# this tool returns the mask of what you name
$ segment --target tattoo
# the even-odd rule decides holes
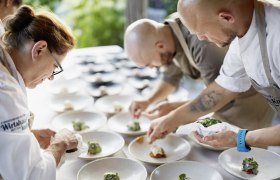
[[[219,103],[223,96],[222,94],[214,91],[210,91],[212,92],[207,92],[202,94],[195,100],[191,103],[190,108],[192,112],[202,112],[207,111],[214,107],[215,106]]]

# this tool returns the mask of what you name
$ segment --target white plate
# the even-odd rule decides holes
[[[179,160],[183,158],[189,153],[191,148],[189,143],[184,139],[181,137],[171,134],[166,136],[166,138],[155,141],[153,144],[149,144],[148,145],[146,137],[147,139],[146,135],[144,141],[142,144],[138,142],[137,141],[138,138],[134,139],[129,145],[128,149],[131,154],[137,159],[144,162],[154,164],[158,164],[156,165],[163,164],[169,162],[173,162]],[[161,147],[165,150],[166,158],[153,158],[149,156],[151,148],[155,145]]]
[[[55,111],[60,112],[64,112],[66,104],[71,104],[74,110],[76,111],[85,109],[88,106],[92,104],[93,104],[94,100],[93,98],[89,96],[79,95],[70,94],[66,94],[66,95],[53,96],[51,99],[50,103],[50,107]]]
[[[245,179],[260,180],[264,180],[280,178],[280,155],[279,155],[275,153],[264,149],[258,148],[252,148],[251,151],[245,153],[243,152],[238,152],[234,147],[223,152],[219,155],[218,160],[219,164],[227,171],[231,174],[240,178]],[[259,171],[257,175],[251,175],[247,174],[240,169],[242,169],[242,165],[243,159],[246,157],[252,157],[256,160],[259,165],[258,169]]]
[[[136,161],[124,158],[102,158],[104,159],[99,159],[89,163],[83,166],[79,171],[77,175],[77,180],[104,180],[104,173],[109,172],[117,172],[121,180],[145,180],[147,177],[147,172],[144,166]]]
[[[111,117],[108,122],[108,126],[114,131],[122,134],[129,135],[140,135],[145,134],[148,130],[151,123],[152,122],[148,119],[144,117],[140,117],[137,121],[139,122],[141,128],[140,131],[132,131],[128,130],[127,125],[129,122],[133,121],[133,119],[129,112],[122,112],[124,113],[119,113]]]
[[[83,89],[84,85],[85,85],[83,81],[79,79],[66,79],[63,78],[55,80],[54,81],[50,83],[48,88],[51,93],[56,94],[70,94],[75,93],[82,89]]]
[[[85,77],[83,77],[86,81],[90,83],[107,82],[112,82],[119,83],[124,82],[125,78],[124,75],[122,75],[116,72],[112,72],[108,73],[104,73],[88,74],[83,76]]]
[[[102,150],[100,153],[93,155],[87,153],[87,151],[83,153],[78,157],[80,158],[90,160],[99,158],[109,156],[117,152],[123,147],[125,142],[124,141],[123,137],[115,133],[106,132],[102,131],[95,131],[93,132],[89,132],[81,134],[83,138],[83,142],[87,144],[88,142],[92,140],[97,142],[99,143]]]
[[[96,101],[95,106],[97,110],[106,113],[115,113],[115,108],[113,107],[117,104],[121,105],[123,108],[123,112],[127,112],[129,107],[130,103],[137,98],[137,96],[131,95],[114,95],[110,96],[106,96],[101,98]]]
[[[216,170],[209,166],[204,163],[197,162],[191,161],[177,161],[179,162],[174,162],[165,164],[158,167],[153,171],[150,177],[150,180],[177,180],[179,175],[183,173],[184,173],[192,180],[223,180],[223,179],[220,173]]]
[[[61,114],[57,116],[53,119],[52,124],[53,128],[57,130],[62,130],[60,129],[66,128],[70,130],[74,131],[73,127],[72,122],[73,121],[77,119],[81,119],[79,120],[86,122],[84,123],[90,127],[82,131],[76,131],[74,132],[82,133],[86,132],[93,131],[101,127],[106,124],[106,116],[100,113],[89,112],[75,111],[71,111],[73,112],[68,112]]]

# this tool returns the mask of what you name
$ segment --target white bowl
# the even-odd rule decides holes
[[[70,105],[73,109],[73,110],[77,111],[85,109],[88,106],[94,103],[94,99],[93,98],[89,96],[79,95],[70,94],[66,94],[66,95],[53,96],[51,99],[50,104],[50,108],[54,110],[54,111],[61,112],[67,111],[66,108],[68,105],[66,104],[70,104]]]
[[[115,133],[100,131],[95,131],[93,132],[89,132],[81,134],[83,139],[83,142],[87,144],[87,142],[92,140],[98,142],[102,150],[100,153],[93,155],[87,153],[87,151],[82,153],[79,157],[80,158],[88,160],[96,159],[99,158],[109,156],[117,152],[123,147],[125,143],[123,137]]]
[[[171,134],[170,134],[166,136],[166,138],[155,141],[152,145],[147,143],[147,139],[146,135],[143,143],[136,142],[138,138],[135,139],[129,144],[128,149],[131,154],[137,159],[143,162],[154,164],[158,165],[179,160],[185,157],[190,151],[191,147],[189,143],[184,139],[178,136]],[[155,145],[161,147],[165,150],[166,158],[153,158],[149,156],[152,146],[154,146]]]
[[[242,179],[262,180],[275,179],[280,178],[280,155],[279,155],[275,153],[264,149],[258,148],[252,148],[251,151],[247,152],[238,152],[235,147],[230,149],[226,150],[219,155],[218,160],[219,164],[227,171],[231,174]],[[246,157],[252,157],[256,160],[259,165],[258,169],[259,171],[257,175],[253,175],[247,174],[240,169],[242,169],[242,165],[243,159]]]
[[[104,159],[99,159],[89,163],[83,166],[79,171],[77,175],[77,180],[104,180],[104,173],[109,172],[117,172],[121,180],[146,180],[147,176],[147,172],[144,166],[141,164],[133,160],[124,158],[102,158]]]
[[[100,113],[89,112],[75,111],[71,111],[73,112],[69,112],[63,113],[55,117],[52,121],[52,125],[54,129],[59,130],[66,128],[75,132],[80,133],[88,132],[93,131],[99,128],[106,124],[107,119],[105,115]],[[75,131],[73,128],[72,121],[76,120],[77,119],[86,122],[84,123],[90,127],[86,129],[81,131]]]
[[[115,107],[113,107],[117,104],[123,107],[123,112],[127,112],[130,104],[133,100],[134,100],[139,96],[131,95],[114,95],[110,96],[105,96],[101,98],[96,101],[95,106],[97,110],[104,113],[108,113],[111,114],[116,113],[115,111]]]
[[[111,117],[108,122],[108,126],[114,131],[121,134],[130,135],[140,135],[145,134],[148,130],[150,126],[151,122],[150,120],[144,117],[143,116],[136,120],[134,121],[138,121],[140,125],[141,129],[138,131],[131,131],[127,128],[127,124],[132,121],[133,121],[133,119],[129,112],[122,112],[124,113],[119,113]]]
[[[191,161],[177,161],[179,162],[174,162],[165,164],[158,167],[153,171],[150,177],[150,180],[176,180],[180,174],[184,173],[192,180],[223,180],[222,176],[221,175],[218,171],[204,163],[197,162]]]

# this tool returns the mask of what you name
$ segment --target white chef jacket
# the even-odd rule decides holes
[[[216,78],[215,82],[224,88],[229,90],[233,92],[244,92],[248,90],[251,85],[250,78],[251,78],[262,87],[266,87],[269,86],[269,83],[265,73],[264,67],[262,62],[259,41],[255,19],[255,12],[249,29],[245,35],[241,38],[236,38],[231,44],[229,49],[227,53],[223,64],[220,71],[220,75]],[[265,19],[267,24],[266,29],[267,35],[266,40],[268,51],[268,55],[272,78],[280,88],[280,23],[280,9],[266,3],[265,8]]]
[[[23,80],[16,68],[10,56],[5,51],[4,53],[1,47],[0,52],[0,127],[0,174],[4,180],[54,180],[56,175],[56,163],[53,155],[48,152],[41,150],[37,140],[34,135],[30,131],[28,127],[29,110],[27,104],[27,97]],[[5,59],[6,66],[5,67],[1,61],[1,60]]]

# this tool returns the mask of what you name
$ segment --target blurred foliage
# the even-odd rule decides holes
[[[162,0],[163,4],[164,4],[164,8],[166,9],[168,15],[173,13],[176,12],[177,12],[177,8],[178,0]]]
[[[125,0],[80,0],[80,1],[73,3],[70,12],[66,13],[66,21],[71,24],[73,30],[77,41],[77,46],[80,47],[96,46],[105,45],[110,45],[114,44],[122,46],[123,44],[123,40],[125,17]],[[67,2],[72,0],[64,0]]]
[[[81,0],[77,1],[69,0],[24,0],[25,3],[33,6],[34,7],[47,7],[51,10],[54,11],[68,23],[71,27],[74,33],[76,41],[76,47],[86,47],[93,46],[110,45],[114,44],[122,46],[123,44],[123,38],[125,18],[125,0]]]
[[[168,15],[173,13],[177,11],[177,6],[178,0],[148,0],[149,7],[157,8],[160,9],[164,9],[166,10]]]
[[[55,6],[61,2],[61,0],[23,0],[24,4],[27,4],[32,6],[36,8],[42,7],[48,9],[52,10],[53,11],[55,7]]]

